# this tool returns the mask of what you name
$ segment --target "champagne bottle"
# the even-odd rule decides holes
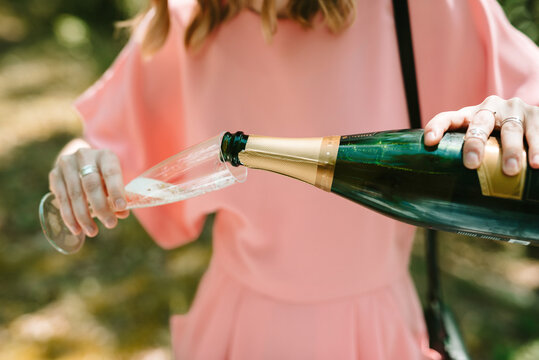
[[[233,165],[265,170],[289,176],[344,197],[390,217],[413,225],[514,243],[539,245],[539,171],[526,166],[517,176],[504,176],[501,167],[501,146],[498,138],[492,136],[487,142],[483,161],[478,170],[471,170],[464,167],[462,160],[462,148],[465,134],[454,132],[445,134],[437,146],[427,147],[423,141],[423,130],[398,130],[346,136],[334,136],[319,138],[276,138],[250,135],[225,133],[221,146],[224,159]]]

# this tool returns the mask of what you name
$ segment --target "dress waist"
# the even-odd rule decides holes
[[[194,302],[188,314],[174,316],[171,321],[173,346],[176,359],[312,359],[397,359],[410,360],[429,359],[428,340],[420,306],[411,281],[407,274],[381,288],[365,293],[308,303],[300,303],[252,288],[233,277],[217,262],[213,261],[200,286]]]

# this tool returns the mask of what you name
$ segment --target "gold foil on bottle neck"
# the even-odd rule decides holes
[[[526,158],[526,153],[523,151],[522,160],[523,167],[519,174],[512,176],[504,175],[502,168],[501,146],[495,137],[489,138],[485,147],[484,158],[481,165],[477,171],[480,183],[482,194],[488,196],[519,200],[523,198],[527,163]]]
[[[244,150],[238,154],[240,162],[247,167],[271,171],[295,178],[316,186],[330,192],[333,179],[333,173],[339,145],[340,137],[310,138],[278,138],[250,135]]]
[[[340,143],[340,136],[330,136],[328,137],[324,137],[320,149],[319,162],[317,170],[317,174],[316,181],[314,185],[319,188],[326,191],[331,191],[334,174],[336,160]]]

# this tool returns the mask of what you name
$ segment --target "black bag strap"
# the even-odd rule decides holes
[[[399,52],[401,68],[405,90],[410,124],[411,128],[421,128],[421,120],[419,100],[417,83],[412,39],[408,4],[408,0],[393,0],[393,8]]]
[[[393,0],[393,7],[396,31],[397,36],[401,68],[405,91],[410,124],[411,128],[421,128],[421,118],[414,55],[409,12],[408,4],[408,0]],[[427,288],[427,301],[426,314],[429,331],[430,344],[432,348],[442,351],[443,346],[443,341],[445,334],[442,323],[441,313],[439,312],[441,300],[439,281],[438,254],[437,249],[436,231],[429,229],[428,228],[425,241],[426,245],[426,252],[427,274],[428,281]]]
[[[439,278],[437,234],[435,230],[428,229],[426,235],[426,261],[428,282],[427,287],[427,302],[424,312],[428,330],[430,348],[437,350],[445,360],[470,360],[455,320],[450,310],[442,301]],[[399,48],[399,53],[408,111],[411,128],[421,128],[421,119],[412,38],[408,4],[408,0],[393,0],[393,8]]]
[[[421,128],[421,119],[419,99],[413,47],[408,2],[407,0],[393,0],[394,17],[397,36],[401,68],[405,91],[409,116],[410,128]],[[426,239],[426,253],[428,276],[428,299],[429,303],[435,302],[440,298],[436,235],[434,230],[428,229]]]

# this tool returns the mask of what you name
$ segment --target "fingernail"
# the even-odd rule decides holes
[[[120,198],[115,201],[116,209],[119,210],[124,210],[126,203],[123,199]]]
[[[105,224],[107,227],[108,228],[113,228],[116,224],[116,218],[109,218],[105,219]]]
[[[479,166],[479,157],[477,153],[475,152],[469,152],[465,155],[464,162],[467,167],[475,167]]]
[[[87,236],[92,237],[93,237],[97,234],[97,230],[96,228],[92,226],[92,227],[87,228],[86,231]]]
[[[518,160],[512,157],[507,159],[506,160],[504,166],[506,173],[508,173],[510,175],[516,174],[518,171]]]
[[[532,165],[537,166],[539,166],[539,154],[537,155],[535,155],[532,159]]]
[[[432,130],[428,132],[427,133],[425,136],[426,136],[426,140],[430,142],[435,140],[436,136],[436,133]]]
[[[82,230],[79,226],[75,226],[71,228],[72,233],[75,235],[79,235]]]

